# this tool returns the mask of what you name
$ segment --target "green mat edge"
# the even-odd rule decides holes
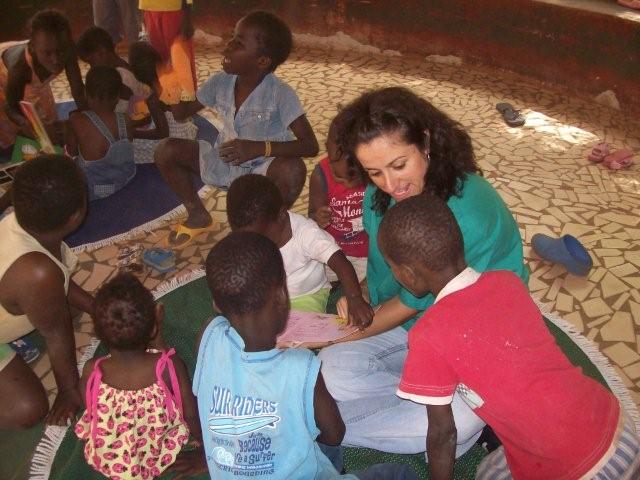
[[[585,374],[602,384],[614,393],[633,420],[637,430],[640,431],[640,416],[627,388],[612,365],[596,345],[584,336],[565,320],[551,313],[545,305],[536,300],[546,324],[561,349],[574,365],[577,365],[565,350],[570,350],[573,354],[587,359],[593,368],[586,368],[579,364]],[[46,480],[55,462],[55,454],[68,432],[73,435],[73,431],[63,427],[47,427],[38,445],[31,464],[31,480]],[[363,457],[378,457],[385,455],[392,455],[397,462],[411,465],[422,478],[430,478],[423,454],[410,455],[388,454],[371,449],[346,447],[345,452],[345,465],[349,471],[363,468],[376,462],[373,458],[368,462],[362,462],[363,458],[355,465],[354,453]],[[174,279],[157,287],[154,291],[154,296],[157,300],[194,281],[202,280],[206,273],[202,270],[197,270],[185,276]],[[457,460],[456,464],[465,461],[467,456],[473,463],[484,456],[484,450],[476,445]],[[84,351],[78,365],[83,365],[85,361],[94,356],[99,343],[96,338]],[[569,347],[564,347],[558,343],[558,334],[568,337],[570,341]],[[453,475],[456,480],[463,480],[470,478],[457,468]],[[54,458],[45,458],[48,454],[53,454]]]

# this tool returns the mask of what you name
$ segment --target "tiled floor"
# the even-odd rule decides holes
[[[545,88],[514,75],[477,67],[447,65],[427,62],[423,59],[389,55],[371,55],[350,51],[313,50],[305,47],[297,49],[277,73],[298,92],[320,142],[324,143],[328,125],[339,104],[347,102],[365,89],[393,85],[403,85],[411,88],[460,121],[472,136],[479,161],[485,175],[498,190],[517,219],[525,246],[525,256],[532,272],[530,287],[535,297],[546,303],[596,344],[612,362],[631,392],[636,404],[640,404],[640,273],[640,178],[638,165],[626,171],[613,172],[587,162],[586,155],[599,138],[640,152],[640,125],[617,112],[585,100],[567,96],[559,89]],[[562,267],[541,261],[530,249],[531,236],[538,232],[560,235],[570,233],[579,237],[592,254],[595,266],[587,279],[569,275]],[[202,237],[179,254],[178,275],[200,266],[212,245],[226,234],[225,213],[225,193],[215,190],[207,196],[207,206],[222,223],[216,231]],[[74,278],[87,289],[94,290],[116,272],[116,254],[123,243],[80,254],[80,267]],[[220,70],[219,46],[200,46],[197,52],[199,81]],[[526,114],[527,124],[522,128],[508,128],[494,108],[498,101],[510,101]],[[76,328],[78,351],[89,343],[92,330],[89,319],[83,317]],[[34,366],[53,395],[54,382],[47,357],[43,357]],[[151,245],[168,233],[168,224],[132,242]],[[143,273],[145,285],[153,288],[169,277]],[[54,89],[58,98],[70,98],[65,83],[57,82]],[[309,193],[306,188],[296,205],[296,211],[305,212]],[[309,169],[317,159],[308,160]]]

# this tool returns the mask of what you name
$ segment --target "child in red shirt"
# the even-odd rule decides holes
[[[310,181],[309,204],[308,216],[333,236],[338,244],[354,267],[360,282],[366,275],[368,244],[368,236],[362,225],[362,205],[366,186],[359,169],[350,167],[346,157],[338,148],[336,144],[336,128],[333,121],[329,128],[328,136],[326,144],[327,156],[321,160],[312,173]],[[328,279],[333,282],[337,280],[331,272],[327,271]]]
[[[640,442],[633,425],[611,392],[573,366],[561,351],[542,320],[541,314],[520,279],[508,270],[480,273],[466,266],[463,254],[463,239],[453,214],[441,199],[426,195],[418,195],[398,203],[387,212],[380,227],[377,241],[397,280],[418,297],[430,292],[436,296],[435,302],[409,333],[409,351],[397,393],[402,398],[426,405],[428,417],[427,450],[432,479],[451,479],[453,474],[456,430],[450,404],[456,393],[494,430],[503,444],[481,463],[475,479],[499,478],[572,480],[582,478],[624,479],[639,478]]]

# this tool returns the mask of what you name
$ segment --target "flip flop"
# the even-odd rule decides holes
[[[503,118],[508,125],[512,127],[517,127],[525,125],[525,117],[509,103],[504,102],[496,104],[496,109],[502,114]]]
[[[169,250],[158,248],[152,248],[144,252],[142,256],[142,261],[156,270],[161,273],[166,273],[175,269],[175,256],[171,250]]]
[[[629,149],[620,149],[604,157],[603,164],[612,170],[618,170],[626,168],[633,164],[633,157],[634,153]]]
[[[603,161],[605,157],[609,154],[611,150],[611,146],[606,142],[601,142],[594,146],[591,152],[587,157],[590,162],[595,163],[599,163]]]
[[[178,225],[175,230],[171,230],[175,234],[174,238],[177,238],[181,235],[188,237],[184,241],[176,243],[172,243],[170,239],[171,233],[164,239],[164,248],[183,248],[189,245],[199,234],[213,231],[215,228],[215,223],[213,219],[211,224],[205,227],[197,228],[191,228],[181,224]]]

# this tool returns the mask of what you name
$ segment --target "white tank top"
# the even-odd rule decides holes
[[[67,293],[71,274],[77,263],[77,257],[65,243],[61,243],[61,254],[62,262],[56,258],[19,225],[14,213],[11,213],[0,221],[0,281],[15,261],[24,255],[33,252],[39,252],[48,256],[62,271],[64,275],[64,288]],[[27,334],[35,328],[29,321],[26,315],[14,315],[10,313],[0,304],[0,343],[7,343]]]

